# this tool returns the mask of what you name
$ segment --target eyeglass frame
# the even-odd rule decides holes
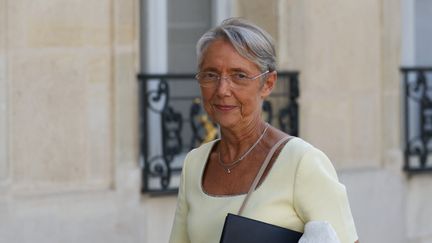
[[[215,72],[207,71],[204,72],[199,72],[194,76],[198,81],[199,85],[202,87],[208,88],[209,87],[216,87],[216,84],[220,83],[221,80],[224,79],[230,80],[231,85],[234,89],[233,82],[231,75],[233,75],[233,74],[225,76],[219,74]],[[200,81],[199,75],[205,73],[212,73],[217,74],[217,78],[215,81],[215,82],[208,83],[208,85],[203,85]],[[257,79],[271,72],[269,71],[271,70],[266,70],[266,71],[259,74],[253,77],[246,77],[245,76],[244,81],[252,81]]]

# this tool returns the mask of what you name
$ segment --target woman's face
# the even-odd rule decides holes
[[[262,100],[270,94],[276,80],[276,74],[273,72],[265,76],[265,80],[262,84],[262,78],[251,80],[246,85],[239,87],[231,84],[230,75],[238,73],[246,75],[248,77],[254,77],[260,74],[261,72],[257,65],[241,56],[229,42],[222,39],[220,39],[211,43],[203,54],[203,56],[200,68],[200,72],[211,72],[219,74],[222,78],[217,85],[210,87],[201,87],[202,96],[204,108],[213,121],[217,123],[222,127],[238,128],[242,128],[261,118]]]

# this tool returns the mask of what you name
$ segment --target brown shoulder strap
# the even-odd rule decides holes
[[[293,137],[289,136],[286,136],[278,141],[271,149],[268,153],[255,178],[239,210],[238,215],[241,215],[253,191],[256,189],[257,185],[261,178],[264,172],[275,152],[280,146],[283,143]]]

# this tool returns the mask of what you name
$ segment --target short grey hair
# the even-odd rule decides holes
[[[196,47],[198,63],[199,68],[202,64],[203,54],[211,43],[219,39],[223,39],[230,42],[239,54],[255,64],[263,71],[269,70],[271,72],[276,70],[276,57],[273,39],[268,33],[259,27],[241,18],[230,18],[223,21],[220,25],[215,27],[204,33],[197,43]]]

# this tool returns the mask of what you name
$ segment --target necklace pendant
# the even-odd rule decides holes
[[[227,169],[227,173],[230,174],[231,172],[231,170],[229,169]]]

